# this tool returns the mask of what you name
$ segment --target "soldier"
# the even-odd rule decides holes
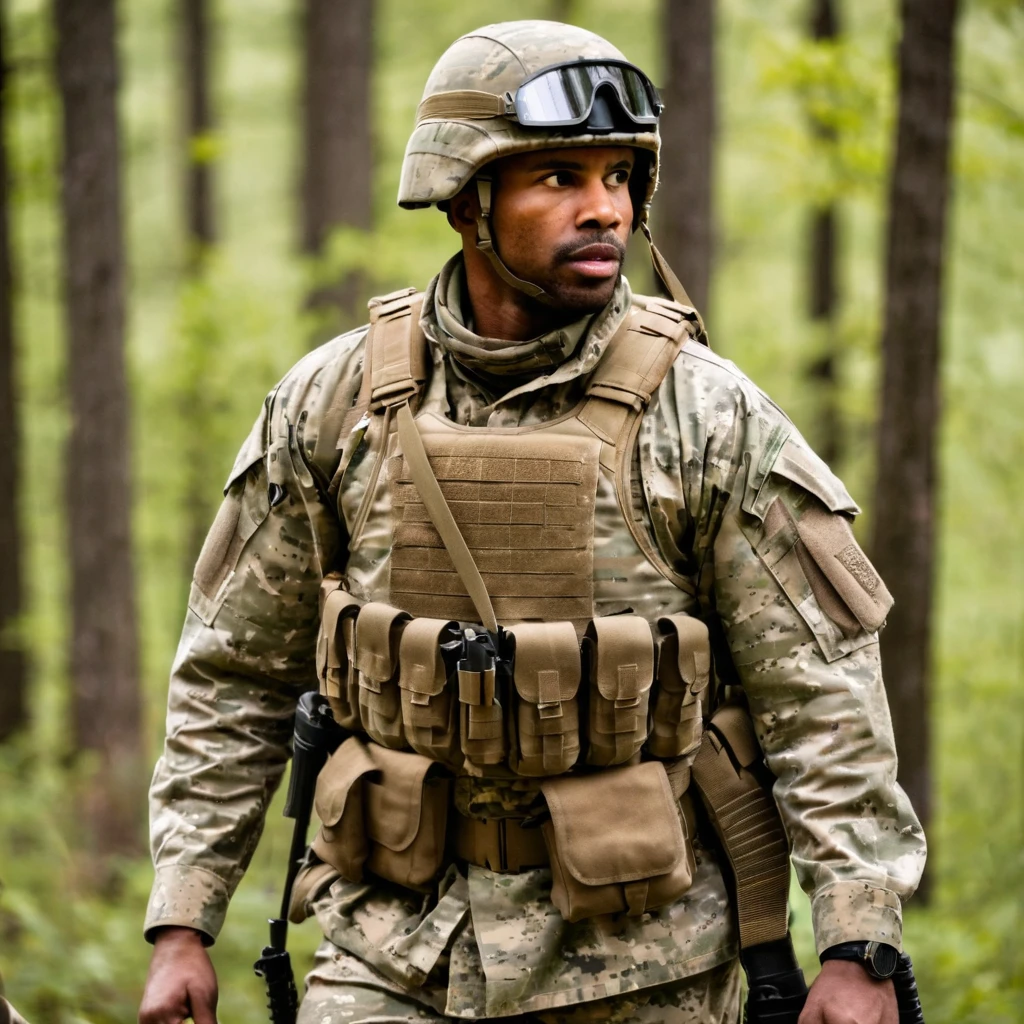
[[[737,1022],[740,986],[736,933],[716,847],[694,814],[686,784],[714,692],[705,619],[728,649],[716,672],[743,685],[812,915],[818,951],[828,955],[800,1021],[896,1024],[893,988],[854,960],[869,942],[900,947],[902,902],[913,893],[925,860],[924,835],[900,787],[875,635],[892,601],[849,530],[859,508],[783,413],[731,363],[710,353],[691,305],[633,295],[620,267],[632,232],[645,226],[658,175],[660,101],[646,76],[605,40],[575,27],[536,21],[490,25],[455,41],[430,75],[401,171],[400,206],[440,206],[463,244],[420,297],[408,289],[371,303],[372,326],[334,340],[301,360],[273,390],[239,454],[198,565],[170,685],[167,740],[151,789],[155,881],[145,927],[155,949],[140,1018],[143,1024],[214,1020],[217,985],[205,947],[215,941],[285,765],[296,699],[318,676],[338,720],[355,733],[329,761],[316,785],[320,827],[292,903],[293,920],[314,913],[325,935],[308,981],[299,1021],[432,1021],[512,1016],[541,1021]],[[497,675],[485,645],[498,637],[515,655]]]

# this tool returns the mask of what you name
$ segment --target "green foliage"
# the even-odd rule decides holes
[[[143,636],[142,669],[154,757],[161,732],[167,673],[181,621],[193,522],[211,516],[234,455],[274,381],[304,352],[312,327],[302,296],[341,273],[364,274],[368,294],[427,282],[458,241],[441,215],[397,210],[394,199],[402,150],[429,66],[451,38],[507,10],[445,0],[381,0],[377,16],[375,106],[377,173],[374,233],[339,232],[316,267],[296,257],[295,165],[300,57],[292,7],[273,0],[223,0],[217,6],[216,132],[187,146],[178,129],[173,5],[157,0],[128,0],[120,5],[126,205],[130,262],[129,324],[135,431],[136,555]],[[1020,949],[1024,718],[1024,549],[1016,538],[1024,490],[1024,428],[1017,408],[1024,379],[1024,189],[1019,171],[1024,155],[1024,11],[1017,0],[969,0],[961,27],[954,183],[947,265],[939,578],[935,628],[933,902],[907,908],[907,931],[930,1024],[1006,1024],[1024,1018]],[[886,192],[895,96],[896,5],[880,0],[843,4],[842,38],[832,45],[807,42],[805,0],[724,0],[719,6],[720,145],[717,170],[718,264],[709,318],[713,343],[747,370],[813,438],[812,402],[803,369],[820,340],[804,314],[805,226],[812,203],[839,201],[843,260],[838,330],[844,351],[840,381],[849,455],[840,471],[862,502],[870,497]],[[0,964],[11,998],[35,1024],[133,1020],[149,954],[140,933],[150,875],[147,863],[114,865],[109,886],[97,894],[84,876],[74,828],[72,779],[63,767],[66,622],[61,451],[67,427],[59,266],[58,111],[52,84],[50,6],[42,0],[13,0],[10,107],[17,257],[24,522],[28,532],[28,609],[24,621],[34,665],[33,728],[18,746],[0,751],[4,798],[0,806]],[[250,968],[278,899],[289,835],[278,805],[213,952],[222,983],[222,1020],[262,1020],[263,993]],[[578,0],[573,16],[661,75],[657,0],[634,3],[625,18],[620,0]],[[189,279],[181,213],[181,176],[191,154],[214,167],[222,241]],[[796,935],[805,965],[815,964],[806,898],[796,893]],[[292,934],[300,971],[318,940],[309,923]],[[551,3],[526,0],[515,16],[546,16]]]

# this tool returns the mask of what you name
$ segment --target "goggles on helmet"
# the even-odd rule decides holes
[[[607,85],[615,91],[623,111],[636,125],[656,125],[663,106],[656,88],[642,71],[626,61],[603,59],[582,59],[544,68],[527,78],[517,89],[512,105],[515,117],[521,125],[529,127],[570,127],[584,124],[590,116],[599,89]]]

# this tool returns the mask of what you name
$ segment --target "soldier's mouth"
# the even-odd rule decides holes
[[[604,243],[595,243],[574,251],[565,261],[572,270],[584,277],[597,278],[606,278],[618,275],[623,253],[613,245]]]

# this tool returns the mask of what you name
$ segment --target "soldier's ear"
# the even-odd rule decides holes
[[[449,223],[455,230],[461,233],[470,230],[475,231],[480,208],[475,183],[471,182],[460,191],[448,204],[446,212]]]

